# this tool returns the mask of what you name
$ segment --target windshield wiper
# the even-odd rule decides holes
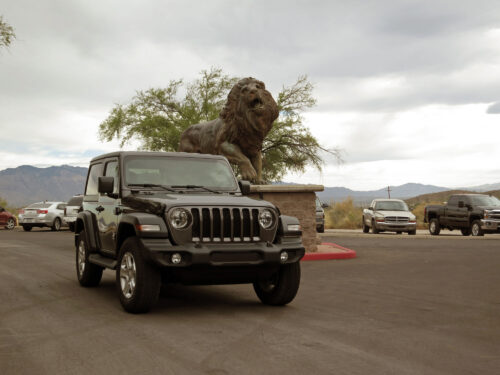
[[[128,184],[128,186],[146,187],[151,188],[158,187],[171,192],[177,192],[177,191],[169,187],[163,185],[157,184],[152,184],[146,183],[144,184]]]
[[[193,189],[200,188],[198,189],[203,189],[206,191],[213,192],[211,193],[221,194],[221,192],[214,190],[211,189],[204,186],[198,185],[172,185],[171,188],[178,188]]]

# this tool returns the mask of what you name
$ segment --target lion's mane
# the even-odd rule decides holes
[[[267,91],[263,82],[251,77],[240,80],[231,90],[224,107],[220,114],[219,118],[223,121],[223,125],[219,132],[217,139],[217,147],[226,140],[230,143],[237,144],[246,155],[254,155],[261,150],[263,141],[265,137],[270,130],[274,121],[278,116],[278,107],[271,94]],[[254,109],[248,101],[244,88],[253,82],[258,88],[257,96],[259,103]]]

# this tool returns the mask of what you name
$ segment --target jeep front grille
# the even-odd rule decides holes
[[[260,228],[258,220],[259,210],[246,208],[228,208],[209,207],[205,208],[191,208],[191,212],[193,217],[192,232],[192,240],[195,242],[255,242],[260,241]]]

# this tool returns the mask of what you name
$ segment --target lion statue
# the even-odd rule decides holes
[[[265,84],[257,79],[249,77],[240,80],[231,90],[224,107],[217,119],[207,122],[192,125],[182,133],[179,146],[179,151],[195,153],[220,154],[226,157],[230,163],[235,164],[239,167],[242,178],[257,183],[262,183],[262,142],[270,130],[274,121],[278,116],[278,107],[272,96],[265,88]]]

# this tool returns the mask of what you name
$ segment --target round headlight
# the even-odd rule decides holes
[[[191,222],[191,215],[189,211],[183,208],[174,208],[170,213],[170,222],[171,224],[174,229],[183,229],[189,226]]]
[[[263,229],[268,229],[272,227],[274,223],[274,216],[272,212],[268,209],[264,209],[259,212],[259,214],[258,219],[260,224]]]

